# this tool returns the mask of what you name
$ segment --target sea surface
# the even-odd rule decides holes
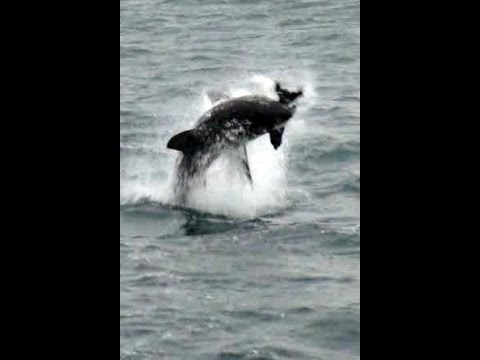
[[[353,0],[265,0],[261,1],[233,0],[120,0],[120,359],[360,359],[360,2]],[[265,135],[250,143],[247,148],[254,186],[230,169],[228,161],[221,158],[211,166],[204,185],[193,191],[185,208],[176,205],[172,197],[173,175],[178,153],[165,148],[168,138],[188,128],[212,105],[205,93],[211,90],[224,91],[233,97],[245,94],[261,94],[275,98],[274,80],[291,90],[303,88],[305,96],[298,101],[298,110],[286,127],[283,145],[276,152]]]

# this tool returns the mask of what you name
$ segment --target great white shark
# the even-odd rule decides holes
[[[177,163],[175,193],[179,202],[184,203],[190,187],[195,180],[202,179],[210,166],[220,155],[227,153],[239,161],[249,182],[253,185],[246,148],[246,143],[269,133],[271,145],[276,149],[280,147],[286,123],[293,117],[296,109],[294,102],[297,98],[303,95],[303,91],[291,91],[283,89],[277,81],[274,87],[279,100],[274,100],[266,96],[252,95],[230,98],[227,94],[216,91],[207,93],[214,106],[200,117],[194,128],[176,134],[167,142],[167,148],[181,152],[181,157]]]

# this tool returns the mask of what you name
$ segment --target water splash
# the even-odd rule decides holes
[[[220,156],[207,171],[205,184],[191,189],[186,205],[193,209],[214,214],[235,217],[250,218],[277,211],[287,205],[287,173],[288,133],[296,127],[301,126],[301,112],[299,110],[287,127],[282,146],[278,150],[274,150],[267,134],[247,144],[247,150],[253,182],[252,187],[228,156]],[[163,149],[157,158],[142,159],[136,158],[122,160],[123,175],[121,174],[121,204],[128,204],[148,200],[158,203],[175,205],[173,190],[175,182],[175,160],[177,154]],[[191,104],[190,108],[185,110],[185,120],[174,124],[165,124],[157,130],[159,134],[157,143],[160,148],[176,130],[181,131],[194,126],[198,118],[213,106],[205,89]],[[265,95],[277,101],[274,78],[259,74],[253,74],[246,81],[230,84],[226,88],[214,90],[223,91],[232,98],[245,95],[256,94]],[[308,86],[309,82],[295,83],[295,78],[282,76],[282,86],[289,88],[303,87],[308,102],[313,94],[312,88]]]

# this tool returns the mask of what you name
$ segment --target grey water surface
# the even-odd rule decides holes
[[[262,1],[206,0],[121,0],[120,53],[120,359],[360,359],[360,345],[360,2],[352,0],[297,1],[277,0]],[[207,90],[219,90],[234,94],[263,92],[270,95],[274,79],[291,89],[303,88],[306,96],[299,101],[297,113],[286,128],[284,143],[276,153],[265,138],[248,145],[249,157],[256,189],[243,188],[238,180],[229,180],[229,173],[219,164],[208,180],[211,185],[197,193],[191,207],[176,207],[170,197],[176,153],[164,147],[169,138],[177,132],[187,129],[208,107],[205,96]]]

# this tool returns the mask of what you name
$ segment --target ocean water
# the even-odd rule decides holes
[[[360,350],[360,150],[360,2],[352,0],[298,1],[276,0],[263,1],[233,0],[121,0],[120,41],[120,359],[358,359]],[[167,140],[176,133],[187,129],[212,105],[206,96],[208,90],[222,90],[232,95],[261,94],[274,97],[272,86],[275,79],[288,89],[303,88],[305,95],[298,103],[298,111],[286,127],[283,145],[275,152],[266,136],[249,143],[247,149],[254,182],[253,188],[230,169],[228,161],[219,158],[208,172],[206,185],[193,191],[187,207],[178,207],[172,200],[173,174],[177,153],[166,148]]]

